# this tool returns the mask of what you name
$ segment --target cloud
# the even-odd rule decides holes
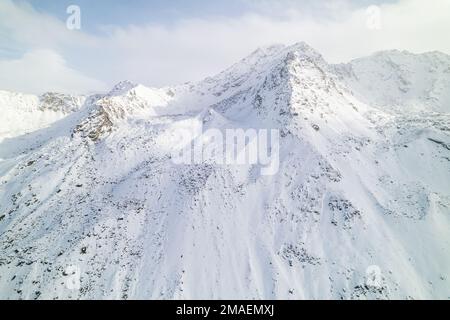
[[[122,59],[123,75],[138,81],[155,85],[161,85],[199,79],[219,72],[258,47],[278,43],[291,44],[301,41],[305,41],[322,53],[327,60],[334,63],[343,62],[381,50],[398,49],[420,52],[439,50],[450,54],[450,42],[446,40],[450,30],[450,21],[447,16],[450,11],[450,0],[435,0],[431,3],[421,0],[403,0],[398,2],[379,5],[379,30],[367,27],[367,21],[370,17],[366,7],[356,7],[347,1],[339,1],[307,9],[300,6],[285,7],[284,11],[278,4],[266,2],[263,10],[234,17],[217,17],[182,20],[171,26],[155,25],[144,26],[112,27],[104,46],[108,48],[105,61]],[[116,70],[110,77],[114,79],[120,70]],[[269,14],[271,5],[273,5],[275,14]]]
[[[0,88],[7,90],[38,94],[48,90],[65,93],[82,93],[100,91],[106,90],[106,86],[101,82],[90,78],[71,68],[66,65],[66,61],[58,54],[49,50],[36,50],[28,53],[19,59],[11,60],[0,60]]]
[[[448,16],[450,0],[404,0],[385,2],[378,0],[374,2],[379,4],[380,14],[379,29],[367,27],[368,13],[363,5],[355,6],[355,2],[346,0],[317,2],[283,0],[283,2],[246,0],[252,3],[251,10],[233,15],[181,19],[167,23],[123,26],[119,25],[101,26],[100,32],[94,35],[86,32],[72,32],[67,30],[63,21],[36,11],[28,5],[20,6],[6,0],[0,8],[0,34],[7,29],[11,35],[8,42],[11,48],[23,47],[27,51],[50,49],[65,58],[73,68],[68,74],[78,71],[78,78],[83,74],[95,74],[97,78],[111,86],[116,82],[126,79],[153,86],[160,86],[198,80],[221,71],[261,46],[277,43],[291,44],[301,41],[305,41],[322,53],[329,62],[343,62],[381,50],[397,49],[421,52],[437,50],[450,54],[450,43],[447,39],[450,32],[450,20]],[[27,83],[35,80],[23,74],[22,82],[31,87],[39,85]],[[67,82],[64,90],[70,90],[71,83]],[[5,72],[0,64],[0,75]],[[82,13],[90,8],[81,7]],[[49,90],[51,81],[44,87]],[[18,75],[9,75],[20,80]],[[3,79],[0,88],[6,83]],[[10,18],[2,19],[10,14]]]
[[[5,38],[0,44],[4,49],[23,49],[36,48],[67,49],[92,45],[95,43],[95,38],[85,33],[73,31],[66,28],[65,22],[58,19],[48,14],[36,11],[29,3],[22,1],[0,0],[0,35]]]

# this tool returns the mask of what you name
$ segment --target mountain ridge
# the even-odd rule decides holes
[[[415,85],[416,73],[412,73],[410,90],[405,94],[396,69],[382,60],[360,65],[331,65],[304,42],[291,47],[278,46],[258,50],[222,73],[197,83],[157,89],[127,82],[119,83],[108,93],[87,98],[82,107],[26,135],[10,134],[0,142],[0,251],[0,298],[47,299],[370,299],[448,299],[450,255],[450,150],[450,115],[446,108],[444,94],[431,101]],[[279,171],[266,177],[260,173],[261,164],[250,163],[239,165],[212,162],[179,164],[173,162],[173,154],[180,145],[179,129],[207,129],[279,130]],[[442,73],[429,72],[431,79],[438,78],[438,85],[425,83],[436,89],[448,84],[444,67],[437,63]],[[400,75],[406,70],[422,70],[425,65],[421,62],[416,66],[408,60],[402,64]],[[67,285],[74,274],[79,276],[79,290]],[[409,91],[419,105],[409,108]],[[372,77],[382,79],[388,73],[393,81],[373,81]],[[366,72],[368,67],[379,67],[379,73]],[[368,89],[370,83],[379,85],[379,91]]]

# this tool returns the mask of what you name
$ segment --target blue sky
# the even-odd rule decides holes
[[[249,1],[233,0],[222,1],[204,0],[141,0],[118,0],[114,1],[108,0],[80,0],[76,1],[68,0],[31,0],[30,2],[36,9],[53,15],[62,19],[66,19],[65,10],[69,5],[74,4],[78,5],[82,8],[90,8],[85,13],[85,25],[88,30],[92,32],[97,32],[98,26],[105,25],[120,25],[156,23],[170,24],[180,19],[193,18],[199,18],[218,15],[232,16],[251,9],[251,5]]]
[[[320,12],[326,1],[307,0],[193,0],[76,0],[28,0],[37,10],[50,14],[62,20],[66,19],[65,10],[72,3],[88,9],[84,11],[85,18],[84,20],[86,29],[90,32],[98,32],[99,26],[106,25],[125,25],[159,24],[170,25],[182,19],[221,17],[234,17],[254,12],[263,13],[270,11],[274,3],[281,7],[296,7],[320,17]],[[353,7],[358,8],[385,3],[395,3],[395,0],[352,0],[347,2]]]
[[[266,0],[170,0],[60,0],[28,0],[37,10],[51,14],[61,19],[66,19],[65,10],[69,5],[74,4],[78,5],[82,8],[89,8],[85,12],[85,26],[91,32],[97,32],[98,26],[111,24],[122,25],[135,24],[160,23],[169,25],[181,19],[198,18],[202,18],[214,16],[224,16],[231,17],[240,15],[251,12],[264,12],[265,8],[262,4]],[[295,6],[310,11],[321,7],[320,1],[314,0],[274,0],[273,3],[277,1],[280,5]],[[393,0],[354,0],[349,2],[356,7],[366,7],[373,4],[396,2]]]
[[[51,90],[82,93],[107,90],[117,82],[126,79],[150,86],[162,86],[198,80],[219,72],[261,46],[276,44],[291,44],[301,41],[307,42],[321,53],[330,63],[343,62],[381,50],[398,49],[419,52],[437,50],[450,53],[450,43],[447,38],[450,31],[450,0],[332,0],[220,0],[43,0],[0,0],[0,89],[38,93]],[[81,30],[69,31],[65,24],[67,17],[66,8],[74,3],[81,8]],[[376,27],[370,26],[374,5],[376,10]]]

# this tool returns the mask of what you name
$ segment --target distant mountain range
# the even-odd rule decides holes
[[[49,93],[38,96],[0,91],[0,299],[218,299],[401,299],[450,299],[450,56],[437,52],[419,54],[397,51],[382,52],[344,64],[332,65],[304,42],[294,45],[262,48],[218,75],[199,82],[166,88],[150,88],[126,81],[118,84],[109,93],[86,97]],[[259,164],[233,165],[216,163],[174,164],[172,155],[178,144],[177,129],[200,127],[204,129],[276,129],[280,132],[279,169],[275,175],[260,175]],[[66,284],[76,272],[80,283],[74,288]]]

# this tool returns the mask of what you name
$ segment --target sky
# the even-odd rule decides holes
[[[158,87],[199,80],[218,73],[260,47],[276,44],[293,44],[303,40],[316,49],[331,63],[345,62],[383,50],[398,49],[419,53],[436,50],[450,54],[450,0],[323,0],[112,0],[0,0],[0,89],[38,94],[49,91],[83,94],[107,91],[117,82],[128,80],[150,86]],[[66,23],[75,21],[67,9],[72,4],[80,8],[80,28],[69,29]]]

